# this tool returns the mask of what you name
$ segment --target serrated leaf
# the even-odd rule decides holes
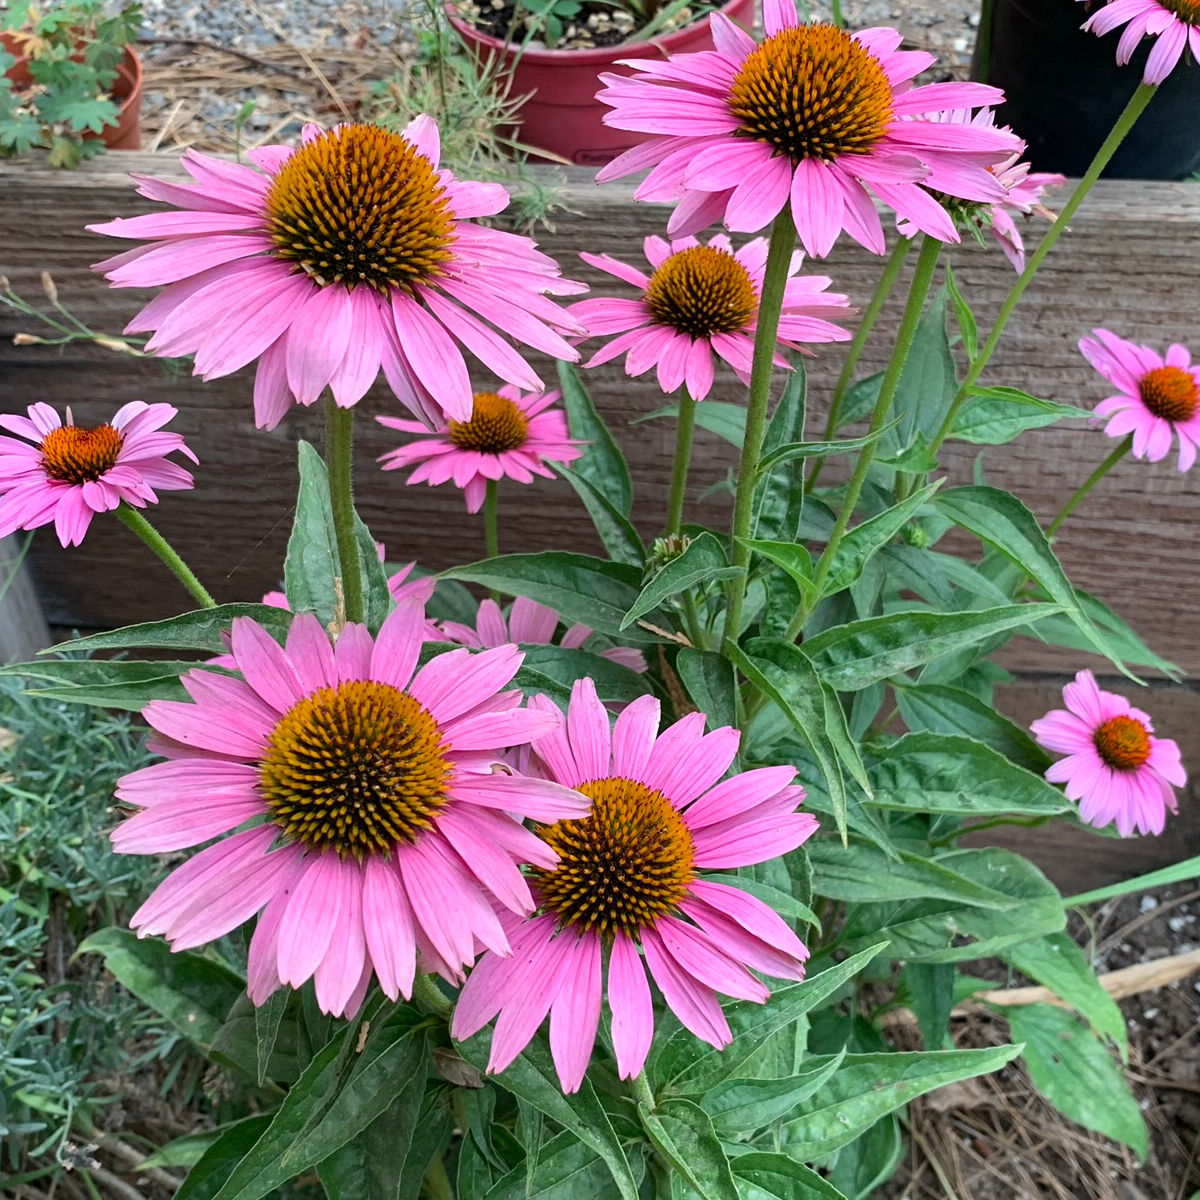
[[[989,1049],[865,1054],[848,1054],[842,1065],[816,1096],[798,1105],[794,1119],[784,1127],[788,1152],[808,1161],[822,1158],[855,1139],[879,1120],[919,1096],[946,1084],[996,1071],[1019,1054],[1020,1046],[1008,1045]]]
[[[1025,1043],[1023,1056],[1033,1084],[1046,1099],[1070,1119],[1130,1147],[1143,1162],[1148,1154],[1148,1131],[1126,1076],[1112,1054],[1073,1013],[1045,1003],[1006,1008],[1003,1013],[1008,1022],[1013,1037]]]
[[[808,656],[826,682],[839,691],[858,690],[1004,632],[1015,630],[1062,609],[1057,605],[1025,604],[956,613],[908,611],[853,622],[823,631],[804,644]]]
[[[621,516],[628,518],[632,508],[633,486],[624,456],[596,409],[575,367],[571,364],[559,361],[557,368],[571,436],[589,444],[583,455],[573,463],[573,472],[585,480],[601,495],[607,499]]]
[[[703,583],[733,578],[744,574],[744,568],[730,566],[724,548],[712,533],[705,531],[692,540],[678,556],[668,562],[652,577],[639,594],[621,623],[621,632],[668,600]]]
[[[1009,813],[1047,817],[1070,812],[1074,808],[1061,791],[1036,774],[1007,760],[1001,753],[971,738],[930,732],[910,733],[878,752],[868,768],[877,804],[888,809],[982,817]]]

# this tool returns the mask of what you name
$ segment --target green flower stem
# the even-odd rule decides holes
[[[644,1070],[629,1080],[630,1089],[635,1102],[651,1109],[656,1108],[656,1101],[647,1079]]]
[[[836,436],[840,423],[842,405],[875,322],[895,287],[913,240],[900,236],[888,259],[883,272],[855,333],[833,392],[823,437],[827,442]],[[816,459],[806,487],[809,492],[814,488],[826,461],[823,456]]]
[[[431,976],[418,970],[413,982],[412,1000],[414,1005],[423,1012],[448,1022],[454,1005],[445,995]]]
[[[354,525],[353,480],[353,410],[336,405],[332,395],[328,401],[326,450],[333,523],[341,570],[342,589],[346,622],[361,623],[364,619],[364,605],[359,551]]]
[[[498,480],[486,480],[485,496],[483,508],[485,531],[486,554],[488,558],[499,557],[498,509]]]
[[[680,532],[685,501],[686,486],[691,457],[696,417],[696,404],[684,386],[679,393],[675,453],[669,495],[666,527],[665,531],[668,536]]]
[[[1122,440],[1066,502],[1047,528],[1047,536],[1052,538],[1081,502],[1095,486],[1132,448],[1132,435]]]
[[[924,236],[891,358],[884,375],[869,427],[869,434],[877,434],[887,420],[923,311],[926,298],[932,285],[942,244],[932,237]],[[831,571],[839,548],[853,515],[878,446],[877,439],[864,447],[859,456],[828,542],[814,570],[813,595],[819,598]],[[801,604],[785,636],[793,641],[801,630],[810,610],[809,605]]]
[[[733,567],[749,568],[750,551],[742,544],[749,534],[760,459],[770,397],[772,369],[784,293],[795,240],[795,230],[790,207],[785,206],[773,223],[759,305],[746,421],[731,533],[730,557]],[[744,573],[729,582],[724,636],[727,641],[737,642],[747,581]]]
[[[672,1168],[655,1150],[650,1157],[649,1163],[655,1186],[654,1193],[656,1200],[670,1200],[672,1193],[671,1179],[672,1175]],[[656,1108],[656,1100],[646,1078],[645,1072],[641,1071],[629,1081],[631,1096],[637,1106],[643,1106],[652,1111]],[[649,1139],[653,1144],[653,1137]]]
[[[1032,255],[1004,301],[987,340],[970,366],[966,376],[930,448],[934,454],[949,434],[962,407],[969,397],[970,392],[995,352],[1009,319],[1040,266],[1067,227],[1089,192],[1129,132],[1156,94],[1157,86],[1141,83],[1137,89],[1072,194]]]
[[[455,1194],[446,1170],[445,1164],[440,1156],[436,1156],[431,1161],[426,1169],[423,1180],[423,1194],[430,1200],[454,1200]]]
[[[192,596],[203,607],[209,608],[216,607],[216,602],[175,550],[138,510],[123,502],[115,511],[117,518],[149,547],[173,573]]]

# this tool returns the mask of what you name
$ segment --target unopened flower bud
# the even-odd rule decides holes
[[[58,305],[58,295],[56,286],[49,272],[43,271],[41,275],[41,282],[43,290],[52,305]]]

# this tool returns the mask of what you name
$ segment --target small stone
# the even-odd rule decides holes
[[[1158,907],[1158,899],[1152,895],[1145,895],[1141,898],[1139,907],[1142,913],[1150,912]]]

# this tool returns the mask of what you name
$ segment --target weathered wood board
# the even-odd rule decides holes
[[[177,425],[202,458],[195,493],[167,495],[155,518],[221,599],[250,597],[276,584],[294,488],[295,441],[320,438],[320,414],[298,411],[270,434],[252,429],[249,371],[210,384],[167,373],[163,366],[84,347],[12,346],[10,334],[30,327],[27,319],[0,308],[0,405],[9,411],[37,399],[72,405],[83,420],[100,419],[129,398],[167,400],[181,408]],[[1112,182],[1097,188],[1025,301],[987,378],[1044,396],[1087,405],[1105,392],[1076,349],[1078,337],[1098,324],[1151,344],[1200,339],[1194,299],[1200,275],[1200,188],[1187,184]],[[1155,465],[1129,461],[1117,468],[1060,537],[1059,549],[1076,582],[1120,608],[1147,638],[1190,670],[1200,666],[1200,623],[1189,619],[1200,576],[1193,532],[1200,494],[1195,475],[1179,475],[1168,462]],[[40,272],[50,270],[64,302],[95,328],[119,329],[147,295],[110,289],[88,269],[115,245],[83,230],[87,223],[152,207],[133,193],[126,171],[181,174],[173,157],[112,154],[70,174],[13,162],[0,167],[0,269],[27,298],[40,300]],[[50,534],[38,537],[32,564],[49,620],[89,627],[163,615],[184,597],[130,546],[123,528],[102,524],[79,551],[62,552]],[[358,423],[359,499],[365,516],[396,558],[415,557],[437,567],[482,551],[481,533],[450,489],[409,488],[371,462],[393,442],[391,433],[363,418]],[[563,199],[569,210],[540,241],[572,274],[609,288],[573,256],[588,247],[636,260],[643,236],[662,231],[665,209],[630,203],[630,187],[596,188],[585,171],[566,172]],[[1015,490],[1046,519],[1111,445],[1078,421],[987,452],[987,478]],[[651,534],[663,511],[672,437],[669,422],[631,423],[663,403],[651,376],[629,381],[616,363],[592,373],[594,394],[624,443],[640,486],[644,531]],[[593,543],[587,519],[561,484],[503,488],[503,545],[510,550]],[[957,275],[985,322],[1013,280],[1001,254],[968,245],[957,252]],[[823,268],[860,308],[869,296],[878,260],[844,244]],[[734,460],[731,448],[701,433],[693,496],[723,477]],[[817,417],[839,363],[840,349],[827,346],[810,363],[812,406]],[[886,355],[895,313],[885,314],[863,364],[877,370]],[[1028,644],[1009,661],[1020,670],[1070,665]],[[953,476],[966,478],[979,449],[961,444],[949,456]],[[363,416],[398,408],[383,388],[362,405]],[[713,397],[736,399],[736,382],[725,376]],[[720,522],[724,498],[707,501],[707,515]]]

